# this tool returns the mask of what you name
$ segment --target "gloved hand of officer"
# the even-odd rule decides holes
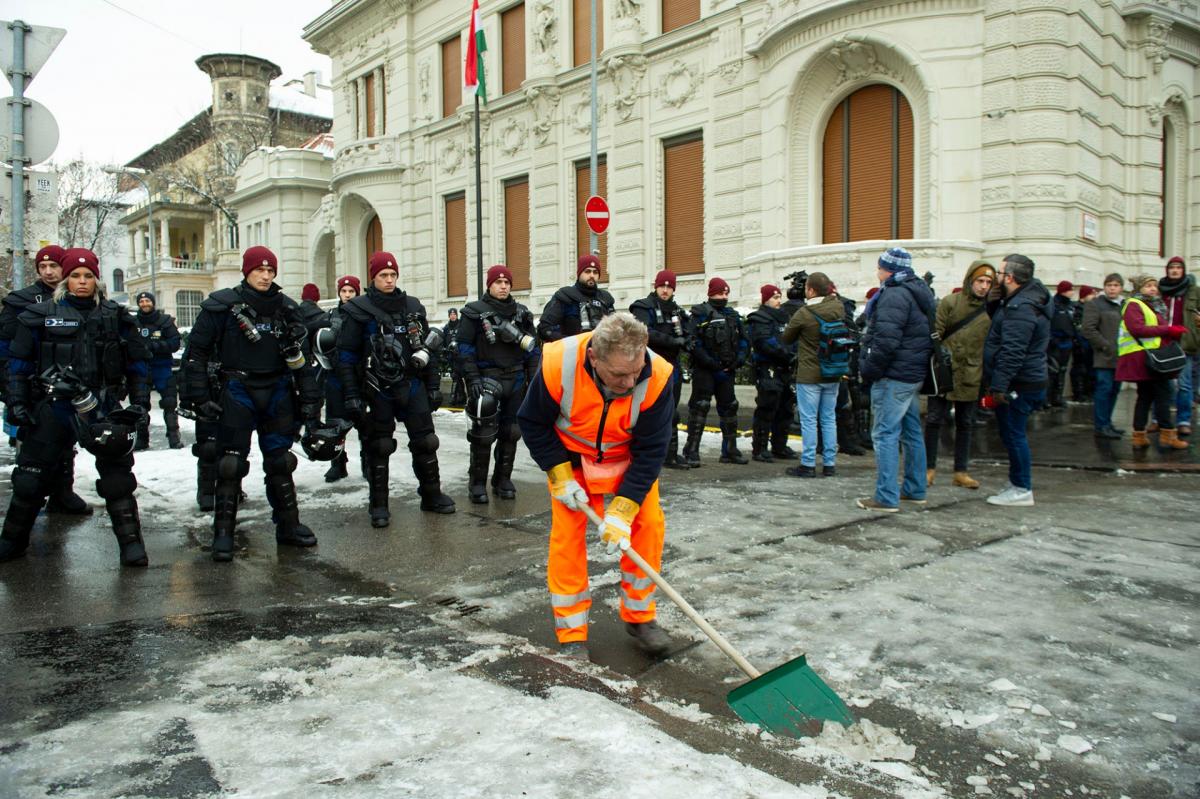
[[[12,403],[6,405],[8,422],[17,427],[35,424],[31,410],[28,406],[22,403]]]
[[[550,483],[550,491],[553,498],[561,503],[570,510],[579,510],[588,504],[588,494],[574,478],[573,470],[570,463],[562,463],[551,468],[547,473]]]
[[[346,419],[352,422],[356,425],[362,421],[364,414],[364,408],[362,400],[356,396],[351,398],[346,398],[343,403],[343,414]]]
[[[201,421],[210,422],[218,421],[222,412],[221,404],[209,399],[196,408],[196,418]]]
[[[311,426],[320,423],[320,418],[321,404],[318,402],[302,402],[299,407],[299,414],[304,424]]]
[[[428,401],[431,412],[439,409],[443,403],[443,395],[439,388],[428,389]]]
[[[475,400],[482,394],[482,381],[479,379],[474,379],[467,382],[467,392],[469,400]]]
[[[602,539],[607,545],[607,554],[611,555],[617,552],[622,541],[630,539],[631,531],[631,525],[639,510],[640,505],[625,497],[616,496],[610,504],[606,512],[600,530]]]

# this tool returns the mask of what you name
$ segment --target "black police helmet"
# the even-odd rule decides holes
[[[128,455],[133,451],[137,427],[145,415],[144,411],[136,406],[111,412],[103,421],[89,423],[79,416],[75,416],[76,428],[80,443],[87,451],[98,457],[116,459]]]
[[[326,423],[310,426],[301,439],[301,446],[307,456],[314,461],[331,461],[344,451],[346,433],[349,428],[337,423]]]

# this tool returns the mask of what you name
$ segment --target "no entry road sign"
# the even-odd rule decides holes
[[[610,212],[606,201],[601,196],[590,196],[586,202],[585,207],[585,218],[590,230],[599,235],[605,233],[610,223]]]

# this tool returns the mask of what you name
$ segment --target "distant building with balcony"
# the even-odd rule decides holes
[[[130,208],[119,220],[127,229],[134,262],[124,280],[129,297],[143,290],[156,290],[159,308],[174,315],[182,327],[193,324],[201,300],[214,289],[234,285],[242,279],[240,250],[256,244],[279,248],[280,227],[242,225],[229,198],[235,192],[235,170],[261,147],[299,147],[329,133],[332,115],[332,96],[315,71],[279,87],[270,84],[282,74],[278,66],[264,59],[244,54],[213,54],[200,57],[196,63],[212,80],[212,104],[182,125],[177,132],[124,165],[142,171],[152,194]],[[125,177],[123,188],[137,187],[136,178]]]

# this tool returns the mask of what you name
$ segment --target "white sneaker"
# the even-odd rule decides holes
[[[987,503],[999,506],[1014,507],[1026,507],[1035,505],[1032,490],[1022,489],[1011,485],[1009,488],[996,495],[991,496],[987,498]]]

